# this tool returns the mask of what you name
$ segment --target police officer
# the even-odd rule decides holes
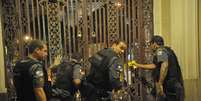
[[[116,40],[112,45],[110,48],[107,48],[102,50],[98,52],[89,59],[89,60],[91,63],[91,68],[88,76],[87,76],[85,84],[82,85],[83,89],[84,87],[86,88],[84,91],[85,100],[88,101],[111,101],[111,97],[110,94],[112,90],[114,91],[118,91],[122,86],[122,84],[120,80],[120,74],[122,67],[123,69],[123,64],[120,58],[120,57],[124,52],[127,47],[126,43],[125,42],[120,40]],[[87,93],[89,94],[86,94]]]
[[[73,53],[71,58],[70,61],[64,61],[56,67],[57,70],[55,83],[53,87],[53,93],[55,97],[61,101],[73,101],[75,100],[74,97],[75,94],[78,90],[80,86],[81,82],[81,80],[84,74],[81,73],[84,73],[80,70],[82,70],[81,66],[82,58],[80,53],[74,52],[76,53]]]
[[[24,58],[26,59],[19,60],[16,64],[14,68],[14,84],[16,89],[17,97],[19,101],[46,101],[46,96],[44,88],[45,82],[45,80],[47,77],[46,73],[47,74],[41,61],[43,59],[47,56],[47,48],[46,44],[45,44],[39,40],[32,40],[29,45],[28,47],[29,53],[28,57]]]
[[[155,83],[155,89],[153,92],[154,94],[158,96],[156,97],[157,101],[184,101],[184,88],[182,75],[180,67],[176,56],[174,52],[171,48],[164,46],[164,42],[162,37],[155,35],[157,36],[153,36],[150,43],[151,49],[152,49],[154,53],[153,62],[152,64],[139,64],[135,62],[133,62],[138,68],[151,69],[153,69],[153,76]]]

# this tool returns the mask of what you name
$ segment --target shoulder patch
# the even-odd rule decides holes
[[[38,70],[37,72],[36,70],[36,75],[39,77],[43,76],[43,72]]]
[[[162,55],[163,53],[162,49],[161,51],[160,49],[157,53],[157,55]]]
[[[35,71],[39,68],[40,68],[41,65],[39,64],[34,64],[33,64],[31,69],[30,67],[30,71]]]

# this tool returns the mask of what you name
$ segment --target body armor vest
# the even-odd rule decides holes
[[[31,66],[34,64],[38,63],[42,64],[41,63],[30,59],[25,59],[27,60],[22,60],[18,62],[17,63],[15,67],[14,68],[14,84],[16,88],[17,96],[20,101],[36,101],[36,97],[33,88],[34,90],[33,85],[33,81],[32,77],[30,73]],[[22,62],[23,61],[25,62]]]
[[[109,79],[109,61],[110,63],[113,57],[117,57],[115,53],[114,54],[113,50],[109,49],[104,49],[100,51],[91,57],[89,60],[91,64],[91,69],[89,75],[87,77],[87,81],[93,85],[96,89],[99,89],[107,91],[112,90],[112,89]]]

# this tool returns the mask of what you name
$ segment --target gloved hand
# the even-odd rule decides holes
[[[128,66],[133,68],[136,69],[137,68],[137,64],[135,60],[130,61],[128,62]]]

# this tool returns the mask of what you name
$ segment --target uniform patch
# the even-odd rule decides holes
[[[121,65],[116,65],[115,71],[116,70],[118,72],[124,71],[123,70],[123,69]]]
[[[159,48],[156,54],[157,56],[157,61],[160,62],[162,62],[168,60],[168,56],[165,50],[165,49],[160,48],[160,50]]]
[[[159,51],[158,50],[157,55],[162,55],[163,53],[163,51]]]
[[[118,68],[121,69],[123,67],[120,65],[118,65]]]
[[[36,76],[39,77],[43,76],[43,72],[41,71],[36,71]]]

